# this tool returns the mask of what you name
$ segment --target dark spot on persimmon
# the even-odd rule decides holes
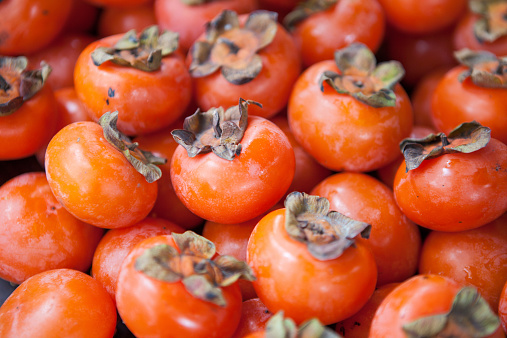
[[[106,104],[109,105],[109,99],[106,99]]]
[[[115,90],[111,88],[109,88],[108,91],[108,95],[111,99],[112,98],[115,96]]]
[[[266,309],[265,311],[264,309],[264,313],[269,314],[270,312],[270,311]]]
[[[50,208],[51,210],[55,210],[57,208],[55,206],[51,206]]]
[[[50,13],[49,12],[48,10],[42,10],[42,15],[46,16]]]
[[[354,321],[354,326],[361,326],[361,323],[360,323],[356,321],[355,323]]]

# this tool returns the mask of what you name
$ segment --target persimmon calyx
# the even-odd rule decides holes
[[[232,160],[241,153],[242,146],[240,142],[247,127],[248,117],[248,104],[254,104],[262,108],[262,105],[256,102],[240,98],[238,106],[233,106],[224,111],[224,107],[212,108],[205,112],[201,112],[199,108],[193,115],[185,118],[183,128],[174,130],[171,133],[176,142],[185,148],[189,157],[194,157],[199,154],[207,153],[211,151],[221,158],[228,160]]]
[[[394,86],[401,80],[405,72],[401,63],[397,61],[390,61],[377,64],[375,56],[368,47],[361,43],[357,42],[335,52],[335,62],[340,72],[326,71],[322,74],[319,80],[321,91],[324,91],[324,83],[326,83],[337,92],[341,94],[348,94],[360,101],[373,107],[387,107],[396,105],[396,96],[393,90]]]
[[[454,53],[457,60],[463,65],[469,68],[469,69],[461,73],[458,79],[462,82],[469,76],[474,84],[481,87],[492,88],[502,88],[507,89],[507,56],[498,58],[494,53],[486,51],[474,51],[467,49],[463,49]]]
[[[150,72],[158,70],[161,65],[162,58],[171,54],[178,49],[179,34],[165,29],[160,35],[158,26],[154,25],[142,31],[138,38],[136,30],[130,30],[112,47],[98,47],[91,53],[91,57],[95,65],[99,66],[105,62],[110,61],[118,65],[125,66],[129,66],[143,71]]]
[[[474,287],[463,287],[455,296],[451,309],[448,313],[424,317],[403,325],[403,329],[408,338],[415,338],[430,337],[428,338],[451,337],[477,338],[489,336],[494,333],[500,326],[500,320],[490,308],[488,304]]]
[[[47,63],[41,62],[40,69],[30,70],[26,70],[28,62],[27,58],[23,56],[15,57],[2,57],[0,59],[0,117],[10,115],[19,109],[24,102],[28,100],[41,90],[45,83],[52,69]]]
[[[479,19],[475,22],[474,29],[474,33],[479,42],[493,42],[499,38],[507,35],[507,0],[469,0],[469,6],[471,11],[479,15]]]
[[[105,139],[125,156],[127,160],[131,163],[138,172],[144,176],[147,182],[152,183],[159,179],[163,173],[157,165],[165,164],[167,160],[165,158],[157,157],[150,152],[139,149],[137,142],[132,142],[130,138],[117,130],[118,111],[113,112],[107,112],[101,116],[98,123],[103,128],[103,132]]]
[[[239,19],[236,12],[226,9],[206,25],[205,40],[195,42],[190,50],[191,62],[189,69],[190,73],[193,77],[205,77],[220,69],[225,79],[232,84],[239,85],[252,81],[262,70],[262,58],[256,53],[270,44],[273,40],[277,31],[277,13],[263,10],[258,10],[250,13],[244,26],[240,27]]]
[[[292,318],[284,318],[284,311],[279,311],[269,319],[266,325],[265,334],[265,338],[338,338],[342,337],[333,330],[325,326],[316,318],[311,319],[304,322],[298,327]]]
[[[307,0],[302,2],[301,2],[296,6],[294,10],[287,14],[284,18],[283,23],[287,30],[291,31],[295,29],[296,26],[307,18],[316,13],[321,12],[327,10],[336,4],[339,0]]]
[[[190,230],[182,234],[172,233],[172,237],[178,249],[166,244],[160,244],[145,250],[136,260],[134,264],[135,269],[142,272],[152,278],[166,282],[173,283],[181,281],[184,285],[187,291],[197,298],[221,306],[227,306],[221,288],[234,284],[239,278],[251,281],[255,280],[255,276],[246,262],[240,261],[233,257],[225,255],[214,258],[216,251],[214,243]]]
[[[284,204],[286,208],[285,215],[285,228],[290,237],[307,245],[308,250],[312,256],[321,261],[331,260],[340,257],[344,251],[355,243],[354,237],[360,235],[364,238],[368,238],[370,233],[371,228],[370,224],[352,219],[336,211],[329,211],[330,205],[329,201],[325,198],[298,192],[292,192],[286,198]]]
[[[431,134],[421,139],[416,139],[408,138],[401,141],[400,146],[401,151],[405,159],[406,167],[406,172],[418,168],[424,160],[435,158],[445,154],[456,153],[470,153],[485,147],[489,142],[491,138],[491,132],[490,128],[483,126],[475,121],[461,124],[453,130],[447,136],[443,133]]]

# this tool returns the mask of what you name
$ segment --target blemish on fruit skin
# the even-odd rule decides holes
[[[107,99],[105,100],[107,105],[109,105],[109,99]]]
[[[115,90],[110,87],[108,90],[108,95],[111,99],[112,98],[115,96]]]

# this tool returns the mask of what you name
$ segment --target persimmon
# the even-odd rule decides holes
[[[370,248],[375,258],[378,274],[377,285],[382,285],[394,282],[401,282],[415,274],[417,269],[421,245],[421,238],[418,227],[408,219],[397,206],[393,193],[389,188],[375,178],[362,173],[349,173],[345,172],[335,174],[323,180],[312,190],[311,194],[320,196],[329,200],[331,210],[334,210],[354,219],[371,224],[371,231],[368,240],[359,239],[357,240]]]
[[[476,287],[483,297],[490,305],[492,309],[497,309],[502,289],[505,283],[507,272],[507,213],[496,220],[476,229],[451,233],[434,231],[430,232],[426,238],[423,245],[419,265],[419,272],[423,274],[435,274],[451,278],[463,285],[468,285]]]
[[[31,172],[16,176],[0,187],[0,277],[13,283],[19,284],[38,273],[52,269],[69,268],[85,272],[90,268],[94,252],[104,232],[103,230],[82,222],[70,214],[57,200],[54,196],[43,172]]]
[[[242,302],[242,309],[240,321],[236,330],[232,337],[233,338],[242,338],[249,334],[254,332],[261,331],[265,328],[266,323],[273,315],[259,299],[260,298],[253,298]]]
[[[155,0],[154,7],[157,23],[161,28],[171,30],[179,33],[180,37],[180,45],[183,52],[187,52],[192,45],[205,30],[205,25],[218,15],[225,10],[231,10],[241,14],[248,13],[257,9],[258,5],[256,0],[220,0],[216,1],[202,0]]]
[[[288,118],[290,129],[300,145],[323,166],[334,171],[344,170],[360,172],[373,171],[394,160],[399,154],[398,143],[410,134],[413,122],[412,109],[408,96],[402,87],[397,83],[403,75],[402,65],[396,62],[381,63],[377,66],[374,54],[361,44],[355,43],[347,47],[337,51],[335,55],[335,61],[322,61],[311,66],[300,76],[293,88],[288,106]],[[391,76],[380,76],[387,73]]]
[[[118,110],[120,113],[118,123],[119,130],[128,135],[138,135],[156,131],[168,126],[179,118],[190,103],[191,95],[191,79],[182,57],[177,52],[177,34],[169,31],[159,32],[157,26],[150,26],[139,35],[133,30],[123,35],[115,35],[98,40],[87,46],[76,61],[74,76],[75,90],[86,108],[90,117],[96,122],[107,111]]]
[[[171,180],[177,195],[190,211],[209,221],[228,224],[245,222],[264,213],[278,202],[290,185],[294,176],[295,164],[294,152],[285,134],[272,121],[256,116],[248,116],[249,107],[255,102],[240,99],[239,104],[226,110],[222,107],[213,108],[206,112],[198,111],[191,116],[185,119],[184,129],[174,130],[172,134],[180,145],[174,152],[171,163]]]
[[[377,277],[377,271],[374,256],[363,242],[353,240],[360,234],[367,237],[369,225],[365,223],[356,221],[329,209],[329,202],[324,198],[293,192],[287,196],[285,203],[286,208],[275,210],[263,217],[254,229],[249,240],[247,250],[247,261],[257,278],[253,284],[259,298],[273,314],[283,310],[285,315],[299,324],[314,317],[325,325],[338,322],[357,312],[369,299],[375,288]]]
[[[291,36],[277,21],[277,13],[259,10],[240,16],[235,12],[227,10],[222,12],[206,25],[206,33],[193,44],[188,55],[189,70],[193,80],[194,95],[198,106],[202,109],[207,110],[213,107],[223,106],[227,107],[236,103],[238,96],[262,103],[263,108],[252,107],[250,114],[267,118],[273,117],[286,106],[292,87],[300,73],[301,64],[300,57],[295,44]]]
[[[405,163],[401,164],[396,174],[394,184],[394,194],[398,205],[404,214],[417,224],[433,230],[451,232],[473,229],[489,223],[507,211],[507,169],[507,145],[491,137],[489,129],[475,122],[461,124],[447,136],[443,133],[429,135],[423,139],[405,139],[400,146],[405,157]]]
[[[384,39],[385,23],[385,17],[383,9],[378,0],[364,0],[360,1],[352,0],[318,1],[303,1],[290,13],[284,19],[284,23],[293,36],[301,54],[304,68],[321,61],[333,59],[334,51],[345,47],[354,42],[360,42],[364,44],[375,53]]]
[[[148,3],[140,6],[122,8],[112,7],[107,7],[102,10],[97,23],[97,29],[99,36],[104,37],[124,33],[132,29],[137,31],[141,31],[150,26],[157,24],[155,16],[154,8],[152,3]]]

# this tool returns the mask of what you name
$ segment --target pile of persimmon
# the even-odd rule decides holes
[[[305,337],[385,338],[398,337],[504,337],[507,333],[507,0],[77,0],[2,0],[0,12],[0,337],[8,337],[191,337],[202,338]]]

